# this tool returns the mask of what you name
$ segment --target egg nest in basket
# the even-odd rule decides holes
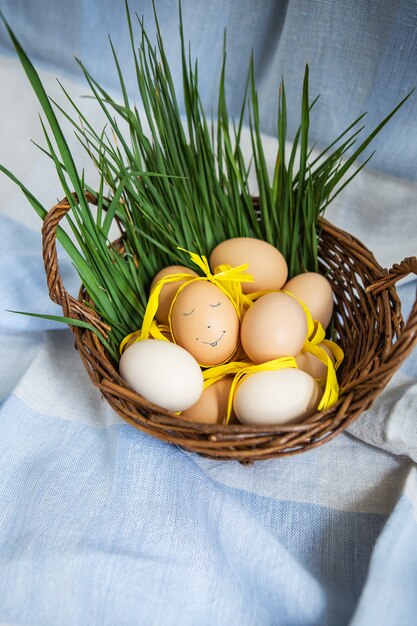
[[[156,14],[156,47],[149,39],[143,21],[139,20],[140,42],[138,48],[128,7],[126,14],[142,115],[131,103],[115,48],[111,45],[123,98],[116,102],[78,61],[92,95],[107,119],[108,128],[97,128],[64,89],[64,94],[74,114],[68,113],[47,96],[37,73],[10,27],[5,23],[23,67],[43,109],[46,147],[41,149],[52,158],[66,198],[48,211],[8,169],[0,167],[21,189],[42,220],[43,256],[51,300],[63,306],[63,322],[70,324],[79,354],[93,383],[117,413],[135,427],[159,439],[216,459],[235,459],[244,463],[307,451],[330,440],[370,406],[416,343],[417,304],[405,325],[394,283],[417,268],[416,258],[408,258],[386,271],[362,243],[322,217],[330,202],[368,161],[354,170],[354,165],[380,130],[405,103],[410,93],[358,144],[362,115],[314,158],[309,148],[310,112],[316,101],[310,102],[307,65],[302,88],[300,124],[289,152],[286,147],[287,105],[284,83],[279,87],[275,168],[270,176],[263,146],[253,62],[251,58],[239,119],[229,120],[226,98],[226,51],[220,71],[216,127],[208,122],[200,99],[197,68],[186,49],[180,11],[180,49],[185,117],[183,122]],[[194,355],[200,391],[229,378],[224,415],[214,424],[193,421],[191,400],[168,411],[133,390],[132,377],[118,373],[125,355],[147,340],[185,352],[186,338],[179,339],[179,326],[175,319],[175,304],[191,287],[191,281],[208,281],[210,289],[220,289],[234,315],[235,344],[219,361],[208,361],[199,353]],[[245,291],[243,285],[253,278],[243,255],[237,264],[220,261],[219,268],[209,266],[206,259],[222,241],[250,238],[281,252],[288,271],[280,284]],[[270,328],[261,340],[246,331],[255,312],[278,298],[286,301],[305,326],[298,346],[269,353]],[[273,423],[274,412],[281,412],[286,401],[274,386],[283,371],[301,372],[299,353],[315,356],[325,372],[317,376],[301,375],[316,395],[313,403],[293,419]],[[286,289],[299,274],[319,273],[331,288],[335,311],[325,339],[327,321],[317,321],[301,295]],[[93,189],[78,171],[55,112],[65,115],[100,175],[99,185]],[[82,286],[78,299],[68,294],[59,274],[56,244],[59,239],[79,274]],[[199,276],[176,290],[166,321],[157,320],[159,301],[155,294],[175,278],[185,281],[194,268]],[[247,381],[272,373],[273,383],[251,402],[241,391]],[[151,282],[157,273],[169,266],[187,267],[186,273],[162,278],[151,292]],[[224,329],[219,336],[210,334],[200,343],[225,349]],[[268,419],[251,420],[257,408],[264,408],[263,393],[272,407]],[[157,367],[151,381],[156,390],[166,383]],[[243,149],[244,125],[249,128],[250,154],[248,159]],[[122,237],[110,244],[109,231],[116,221]],[[259,197],[254,198],[248,178],[252,167]],[[149,379],[150,361],[144,358],[136,362]],[[75,237],[70,238],[58,223],[64,217]],[[191,315],[194,309],[189,303],[180,315]],[[281,379],[280,388],[285,390],[287,378]],[[238,408],[237,395],[245,398]],[[144,131],[143,117],[151,130]]]
[[[135,393],[119,374],[117,364],[91,329],[72,326],[78,351],[90,377],[107,401],[122,418],[137,428],[157,438],[216,459],[233,459],[245,462],[294,454],[312,449],[328,441],[343,430],[371,405],[417,342],[417,302],[412,309],[407,325],[404,325],[399,298],[393,285],[399,279],[412,272],[417,273],[417,262],[415,258],[407,258],[388,272],[381,267],[367,248],[354,237],[320,218],[319,269],[331,283],[335,300],[334,337],[344,351],[344,360],[338,371],[341,394],[334,406],[292,424],[272,426],[247,426],[235,423],[225,425],[196,423],[164,410]],[[68,295],[60,279],[55,244],[56,227],[60,218],[70,208],[66,199],[50,211],[43,225],[44,256],[51,298],[62,305],[65,315],[86,321],[103,331],[102,322],[88,303],[94,304],[83,287],[77,300]],[[123,236],[112,245],[123,253]]]

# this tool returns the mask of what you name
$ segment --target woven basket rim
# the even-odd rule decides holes
[[[332,408],[314,415],[296,424],[269,426],[202,424],[183,419],[143,398],[131,389],[119,374],[111,359],[94,333],[87,329],[71,326],[80,355],[91,379],[112,407],[123,419],[137,428],[165,441],[169,441],[187,449],[217,459],[236,459],[242,462],[290,455],[309,450],[322,445],[344,430],[365,410],[371,405],[417,342],[417,298],[406,325],[403,321],[400,302],[394,285],[397,281],[411,273],[417,274],[417,257],[408,257],[388,271],[381,267],[370,250],[357,238],[321,217],[320,222],[321,228],[320,243],[326,236],[342,250],[346,247],[354,261],[354,254],[373,279],[372,284],[355,286],[356,291],[361,290],[359,296],[372,304],[386,327],[382,339],[385,345],[378,348],[379,367],[370,368],[370,372],[347,381],[346,389]],[[61,304],[65,316],[86,320],[100,330],[108,329],[93,310],[85,305],[86,294],[82,285],[77,299],[67,293],[60,277],[56,249],[56,227],[71,206],[65,198],[48,212],[42,228],[44,261],[50,296],[53,301]],[[370,374],[376,378],[372,387],[366,388]],[[86,197],[89,202],[96,203],[96,198],[87,192]],[[320,263],[332,262],[331,256],[325,259],[322,254]],[[348,254],[345,258],[351,272],[352,261]],[[122,237],[112,244],[120,247]]]

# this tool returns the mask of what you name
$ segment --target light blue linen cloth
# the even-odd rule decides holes
[[[248,467],[238,463],[209,460],[158,441],[123,423],[110,409],[90,382],[73,345],[71,333],[56,324],[6,313],[3,308],[33,309],[35,302],[42,302],[42,311],[55,311],[55,305],[47,304],[39,235],[6,217],[1,217],[0,290],[3,305],[0,314],[1,386],[0,431],[0,624],[37,626],[170,624],[275,625],[414,625],[417,612],[417,473],[410,456],[416,453],[416,424],[417,354],[407,361],[378,405],[384,414],[378,445],[389,448],[404,437],[398,457],[344,433],[315,451],[291,458],[260,462]],[[363,438],[374,433],[377,407],[360,418]],[[409,414],[391,402],[398,391],[413,398]],[[76,291],[76,280],[62,254],[62,272],[69,290]],[[397,417],[402,419],[401,429],[383,437],[383,424],[394,424]],[[414,282],[402,288],[406,309],[414,297]]]
[[[74,346],[70,331],[58,324],[5,312],[11,309],[60,314],[61,310],[49,301],[42,262],[39,222],[22,196],[4,177],[0,181],[0,625],[29,626],[213,626],[345,626],[415,626],[417,619],[417,351],[412,354],[371,409],[346,432],[311,453],[248,465],[210,460],[160,442],[127,425],[113,413],[90,382]],[[323,143],[332,139],[357,115],[369,108],[372,127],[416,82],[416,2],[317,0],[205,2],[183,1],[185,26],[200,65],[204,104],[213,107],[224,25],[228,27],[231,112],[237,111],[249,50],[254,45],[264,130],[274,135],[276,84],[284,72],[290,102],[299,94],[304,61],[311,63],[311,94],[321,93],[323,101],[312,122],[312,137]],[[362,238],[385,266],[417,251],[416,98],[383,131],[373,163],[335,202],[327,217]],[[73,53],[85,59],[96,75],[114,89],[105,34],[111,32],[122,59],[128,55],[123,3],[116,0],[63,2],[2,0],[0,6],[30,53],[60,76],[71,71]],[[49,162],[27,146],[30,136],[41,142],[36,112],[39,108],[10,50],[4,31],[0,30],[0,45],[7,56],[0,56],[0,162],[11,168],[50,207],[61,194]],[[174,60],[178,44],[175,2],[160,0],[157,6],[170,57]],[[68,260],[60,250],[60,271],[69,293],[77,294],[78,280]],[[406,317],[415,297],[415,280],[399,287]],[[265,135],[267,165],[274,167],[274,143]],[[151,3],[132,3],[151,25]],[[57,98],[52,73],[41,73],[48,92]],[[78,164],[82,154],[67,133]],[[290,110],[290,128],[293,132],[298,114]],[[73,82],[70,93],[85,93]],[[174,78],[179,79],[179,67],[174,63]]]

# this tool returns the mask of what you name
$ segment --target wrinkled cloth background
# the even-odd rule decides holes
[[[93,387],[74,348],[70,331],[61,325],[8,313],[9,309],[61,314],[48,298],[42,262],[39,220],[17,188],[2,175],[0,189],[0,624],[38,626],[99,625],[293,625],[412,626],[417,619],[417,351],[412,354],[374,405],[345,433],[315,451],[290,458],[259,462],[247,467],[234,462],[215,462],[161,443],[120,421]],[[209,111],[215,101],[224,30],[227,26],[230,112],[238,114],[250,50],[254,48],[266,152],[270,167],[274,166],[277,86],[283,74],[289,103],[289,139],[296,128],[304,63],[310,63],[310,94],[322,94],[311,120],[311,138],[320,147],[334,139],[354,118],[368,109],[367,129],[373,128],[417,82],[417,3],[408,1],[222,1],[183,0],[185,32],[199,61],[202,98]],[[414,95],[374,142],[377,152],[370,163],[329,209],[326,217],[361,238],[385,267],[417,252],[417,99]],[[72,57],[78,55],[109,89],[118,90],[106,36],[109,31],[126,70],[129,57],[123,2],[0,0],[1,9],[36,64],[49,94],[63,102],[55,76],[77,97],[87,92]],[[0,33],[0,163],[11,169],[48,208],[63,195],[50,162],[29,141],[42,142],[37,102],[1,26]],[[177,5],[169,0],[160,0],[156,5],[175,80],[179,83]],[[70,263],[61,250],[59,269],[69,292],[75,294],[80,284]],[[416,281],[411,278],[399,287],[405,317],[415,299]],[[68,129],[69,142],[77,162],[93,180],[95,175]],[[151,3],[131,2],[153,33]],[[83,100],[82,107],[101,120],[91,101]],[[129,89],[135,98],[132,72]]]

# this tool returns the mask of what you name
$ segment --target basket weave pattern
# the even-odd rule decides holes
[[[71,326],[79,354],[94,385],[99,388],[104,398],[123,419],[137,428],[159,439],[216,459],[232,459],[250,463],[255,460],[266,459],[308,451],[325,443],[349,426],[362,412],[369,408],[417,342],[417,299],[406,324],[402,318],[400,302],[394,286],[396,281],[412,273],[417,274],[417,257],[408,257],[388,271],[380,266],[373,255],[359,240],[322,218],[319,244],[319,268],[331,282],[335,297],[335,321],[336,339],[345,352],[345,359],[337,374],[342,392],[337,405],[296,424],[281,426],[205,425],[186,421],[151,403],[132,390],[120,376],[117,369],[94,333],[86,329]],[[48,212],[42,227],[43,255],[50,297],[55,302],[61,305],[65,316],[86,321],[102,332],[109,330],[92,308],[84,303],[89,298],[82,287],[77,299],[67,293],[60,277],[56,248],[56,230],[59,223],[71,207],[65,198]],[[94,205],[97,198],[86,192],[86,199]],[[114,244],[120,248],[123,244],[123,237]]]

